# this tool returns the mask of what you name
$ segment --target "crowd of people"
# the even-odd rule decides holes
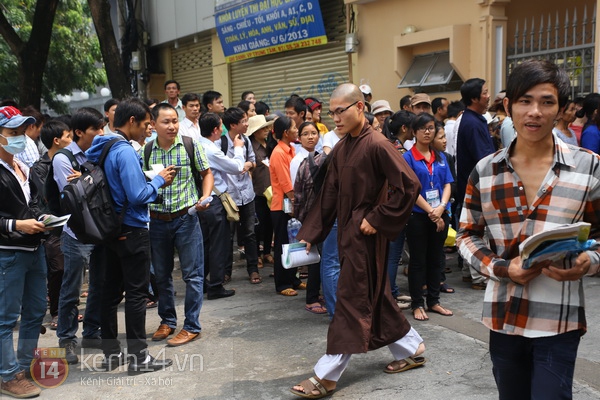
[[[572,275],[544,264],[527,273],[514,273],[516,236],[534,231],[516,227],[525,217],[489,218],[509,211],[486,209],[500,203],[490,197],[489,176],[500,173],[488,166],[507,158],[512,165],[501,174],[518,173],[526,204],[539,206],[538,188],[547,172],[531,173],[527,156],[547,125],[552,133],[542,133],[550,152],[539,165],[548,165],[558,151],[565,157],[580,146],[600,152],[600,94],[570,101],[564,96],[560,74],[544,63],[515,68],[516,80],[492,102],[486,82],[476,77],[462,84],[460,102],[420,93],[402,98],[396,112],[385,98],[374,101],[369,85],[342,84],[330,95],[328,113],[336,126],[329,129],[321,118],[324,102],[292,94],[281,111],[273,111],[251,91],[244,92],[237,106],[226,107],[221,92],[181,93],[178,81],[164,82],[166,100],[111,99],[104,104],[104,114],[86,106],[69,115],[50,117],[7,100],[0,106],[0,263],[3,270],[2,298],[10,299],[2,309],[2,392],[16,397],[33,397],[41,392],[27,376],[48,300],[51,323],[69,365],[78,363],[77,346],[102,349],[105,356],[102,366],[107,372],[127,363],[131,375],[167,368],[172,360],[152,358],[147,349],[145,311],[156,306],[161,321],[151,338],[178,347],[201,337],[200,313],[203,301],[223,299],[237,294],[226,286],[232,279],[234,251],[244,256],[249,284],[264,284],[264,267],[272,264],[275,293],[291,297],[306,291],[306,311],[331,318],[326,353],[315,366],[315,376],[291,388],[292,393],[316,399],[332,393],[353,354],[388,346],[394,358],[383,371],[394,374],[424,365],[425,343],[400,310],[409,309],[414,321],[427,321],[429,312],[451,317],[454,313],[442,304],[440,294],[456,292],[446,284],[446,253],[457,249],[446,244],[450,228],[458,230],[462,279],[478,291],[488,289],[483,320],[492,331],[494,372],[502,398],[512,398],[513,362],[502,355],[514,343],[507,339],[506,308],[493,306],[509,301],[499,295],[535,279],[574,280],[599,268],[596,252],[573,260]],[[82,242],[67,224],[61,229],[47,229],[42,221],[47,214],[60,215],[59,191],[80,175],[85,162],[99,163],[106,144],[117,138],[103,165],[115,209],[123,218],[119,236],[96,245]],[[319,248],[321,262],[301,268],[283,268],[282,246],[296,240]],[[185,286],[183,323],[177,321],[173,276],[176,252]],[[552,103],[551,122],[515,112],[538,101],[540,96]],[[126,353],[118,338],[117,307],[125,299]],[[559,329],[571,342],[586,322],[574,318]],[[587,200],[573,194],[571,210],[586,209],[583,218],[597,224],[596,208],[575,206]],[[516,318],[516,335],[537,338],[546,327],[522,326]],[[89,268],[86,308],[82,316],[77,312],[85,268]],[[401,265],[408,278],[408,295],[400,293],[396,276]],[[585,153],[576,152],[578,168],[599,162]],[[11,332],[20,317],[19,350],[15,355]],[[526,88],[524,76],[535,75],[536,68],[546,73]],[[493,226],[509,219],[515,226],[510,234]],[[297,218],[303,226],[294,237],[288,228]],[[546,304],[561,305],[561,300],[541,297]],[[84,323],[80,341],[76,338],[80,320]],[[536,299],[534,291],[522,294],[523,299]],[[500,191],[512,200],[511,190]]]

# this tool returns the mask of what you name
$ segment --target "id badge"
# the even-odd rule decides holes
[[[431,207],[435,208],[439,206],[441,202],[440,199],[439,190],[437,189],[430,189],[426,191],[426,200]]]

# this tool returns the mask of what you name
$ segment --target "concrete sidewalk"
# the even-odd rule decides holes
[[[141,398],[210,399],[298,399],[288,391],[291,386],[312,375],[312,367],[325,350],[328,316],[310,314],[304,310],[305,299],[302,290],[299,296],[290,298],[276,294],[270,273],[273,267],[267,265],[261,271],[264,283],[252,286],[248,281],[244,263],[236,262],[232,282],[226,287],[237,289],[237,294],[230,298],[204,302],[201,314],[202,338],[181,347],[166,347],[166,343],[149,341],[150,351],[155,356],[163,352],[175,361],[172,369],[128,378],[125,368],[108,373],[89,371],[83,363],[71,366],[67,380],[57,388],[44,390],[40,398],[63,399],[137,399]],[[447,262],[454,272],[447,275],[449,285],[456,289],[456,294],[442,294],[442,304],[455,312],[454,317],[445,317],[429,312],[429,322],[414,321],[409,311],[405,315],[425,340],[427,362],[424,367],[397,374],[386,374],[381,372],[392,359],[386,348],[353,357],[332,398],[337,399],[389,399],[396,398],[441,399],[497,399],[487,346],[488,330],[479,322],[483,292],[470,289],[469,285],[461,281],[461,275],[456,266],[456,254],[451,254]],[[586,278],[588,331],[580,344],[573,398],[583,400],[600,399],[600,313],[594,311],[600,309],[600,278]],[[147,318],[147,333],[149,338],[160,323],[156,309],[150,309]],[[58,344],[53,330],[40,337],[40,347],[52,347]],[[176,282],[178,312],[183,315],[184,284],[179,278]],[[82,351],[88,365],[92,366],[102,358],[99,350],[86,350]],[[407,293],[407,281],[399,268],[398,282],[403,293]],[[122,304],[120,314],[120,331],[125,332]]]

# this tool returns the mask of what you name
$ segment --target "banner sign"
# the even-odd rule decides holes
[[[318,0],[254,0],[239,4],[224,10],[223,3],[233,2],[221,2],[220,7],[216,7],[215,19],[216,23],[216,28],[225,56],[228,63],[285,51],[326,44],[327,39]]]

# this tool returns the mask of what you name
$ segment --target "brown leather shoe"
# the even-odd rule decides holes
[[[175,332],[175,328],[170,328],[169,326],[165,324],[161,324],[157,330],[152,337],[153,342],[154,341],[158,341],[166,339],[167,337]]]
[[[182,329],[176,336],[167,341],[168,346],[173,346],[173,347],[182,345],[192,341],[198,338],[200,338],[200,332],[196,333],[189,332],[184,329]]]

